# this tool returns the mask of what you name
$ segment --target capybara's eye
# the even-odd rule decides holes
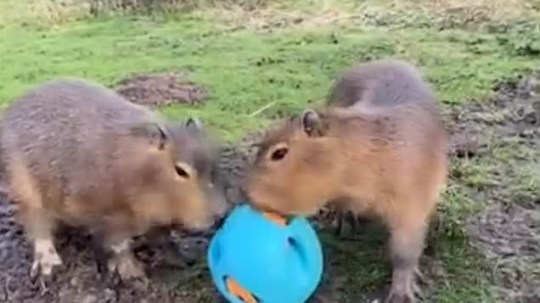
[[[187,172],[185,168],[180,165],[176,165],[175,168],[175,170],[178,176],[179,176],[186,179],[190,177],[188,172]]]
[[[272,161],[277,161],[281,160],[286,156],[288,152],[288,148],[282,147],[283,148],[279,148],[272,153],[271,158]]]

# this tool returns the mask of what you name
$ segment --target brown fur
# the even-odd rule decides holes
[[[224,205],[218,192],[213,190],[210,177],[213,155],[202,130],[194,119],[183,123],[164,123],[148,109],[132,104],[104,87],[77,79],[65,79],[50,82],[32,90],[14,102],[3,116],[1,137],[2,161],[5,167],[11,197],[20,207],[20,215],[30,240],[34,242],[34,262],[31,274],[51,274],[52,267],[62,264],[53,245],[53,233],[58,222],[87,228],[104,239],[106,248],[115,251],[115,257],[110,261],[111,269],[118,270],[123,278],[143,276],[142,268],[129,251],[129,239],[145,232],[154,226],[180,223],[189,228],[205,228],[211,225],[215,217],[223,212]]]
[[[383,220],[391,232],[390,243],[394,268],[392,290],[386,302],[414,302],[414,274],[422,249],[426,227],[446,180],[447,170],[447,138],[434,96],[415,68],[403,62],[394,60],[381,60],[362,64],[346,71],[333,88],[329,96],[327,107],[317,110],[306,110],[301,116],[293,117],[276,129],[270,130],[263,140],[256,162],[248,178],[248,193],[254,205],[287,214],[312,215],[329,202],[338,202],[357,214],[373,215]],[[282,158],[273,161],[272,157]]]

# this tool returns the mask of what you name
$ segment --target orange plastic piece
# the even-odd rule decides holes
[[[265,211],[264,213],[263,211],[264,216],[268,219],[279,225],[285,226],[286,224],[287,226],[287,219],[279,214],[274,212]]]
[[[227,278],[225,279],[226,286],[230,293],[236,296],[246,303],[258,303],[254,296],[248,291],[241,286],[235,281],[233,279]]]

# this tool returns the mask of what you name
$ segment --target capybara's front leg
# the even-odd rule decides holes
[[[419,291],[416,281],[416,274],[419,273],[418,267],[420,257],[424,247],[424,242],[426,230],[426,218],[422,216],[420,217],[412,215],[408,216],[405,213],[402,217],[391,223],[390,230],[390,250],[393,269],[392,282],[389,294],[385,302],[388,303],[412,303],[416,302],[416,296]]]

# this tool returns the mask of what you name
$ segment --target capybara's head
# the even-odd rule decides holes
[[[247,183],[247,192],[251,202],[258,207],[289,215],[310,215],[315,213],[334,196],[337,184],[340,157],[337,153],[339,142],[336,138],[327,134],[328,124],[322,113],[312,110],[306,110],[300,115],[294,116],[281,123],[275,128],[269,129],[262,140],[254,163],[248,174]]]
[[[174,124],[170,123],[163,127],[156,124],[146,125],[138,130],[143,131],[152,138],[151,151],[140,163],[142,178],[142,189],[137,191],[147,196],[142,199],[137,211],[150,220],[162,223],[180,224],[190,229],[204,229],[210,227],[214,221],[224,214],[226,206],[224,195],[213,185],[212,174],[213,164],[217,155],[215,147],[199,121],[191,118],[184,122]]]

